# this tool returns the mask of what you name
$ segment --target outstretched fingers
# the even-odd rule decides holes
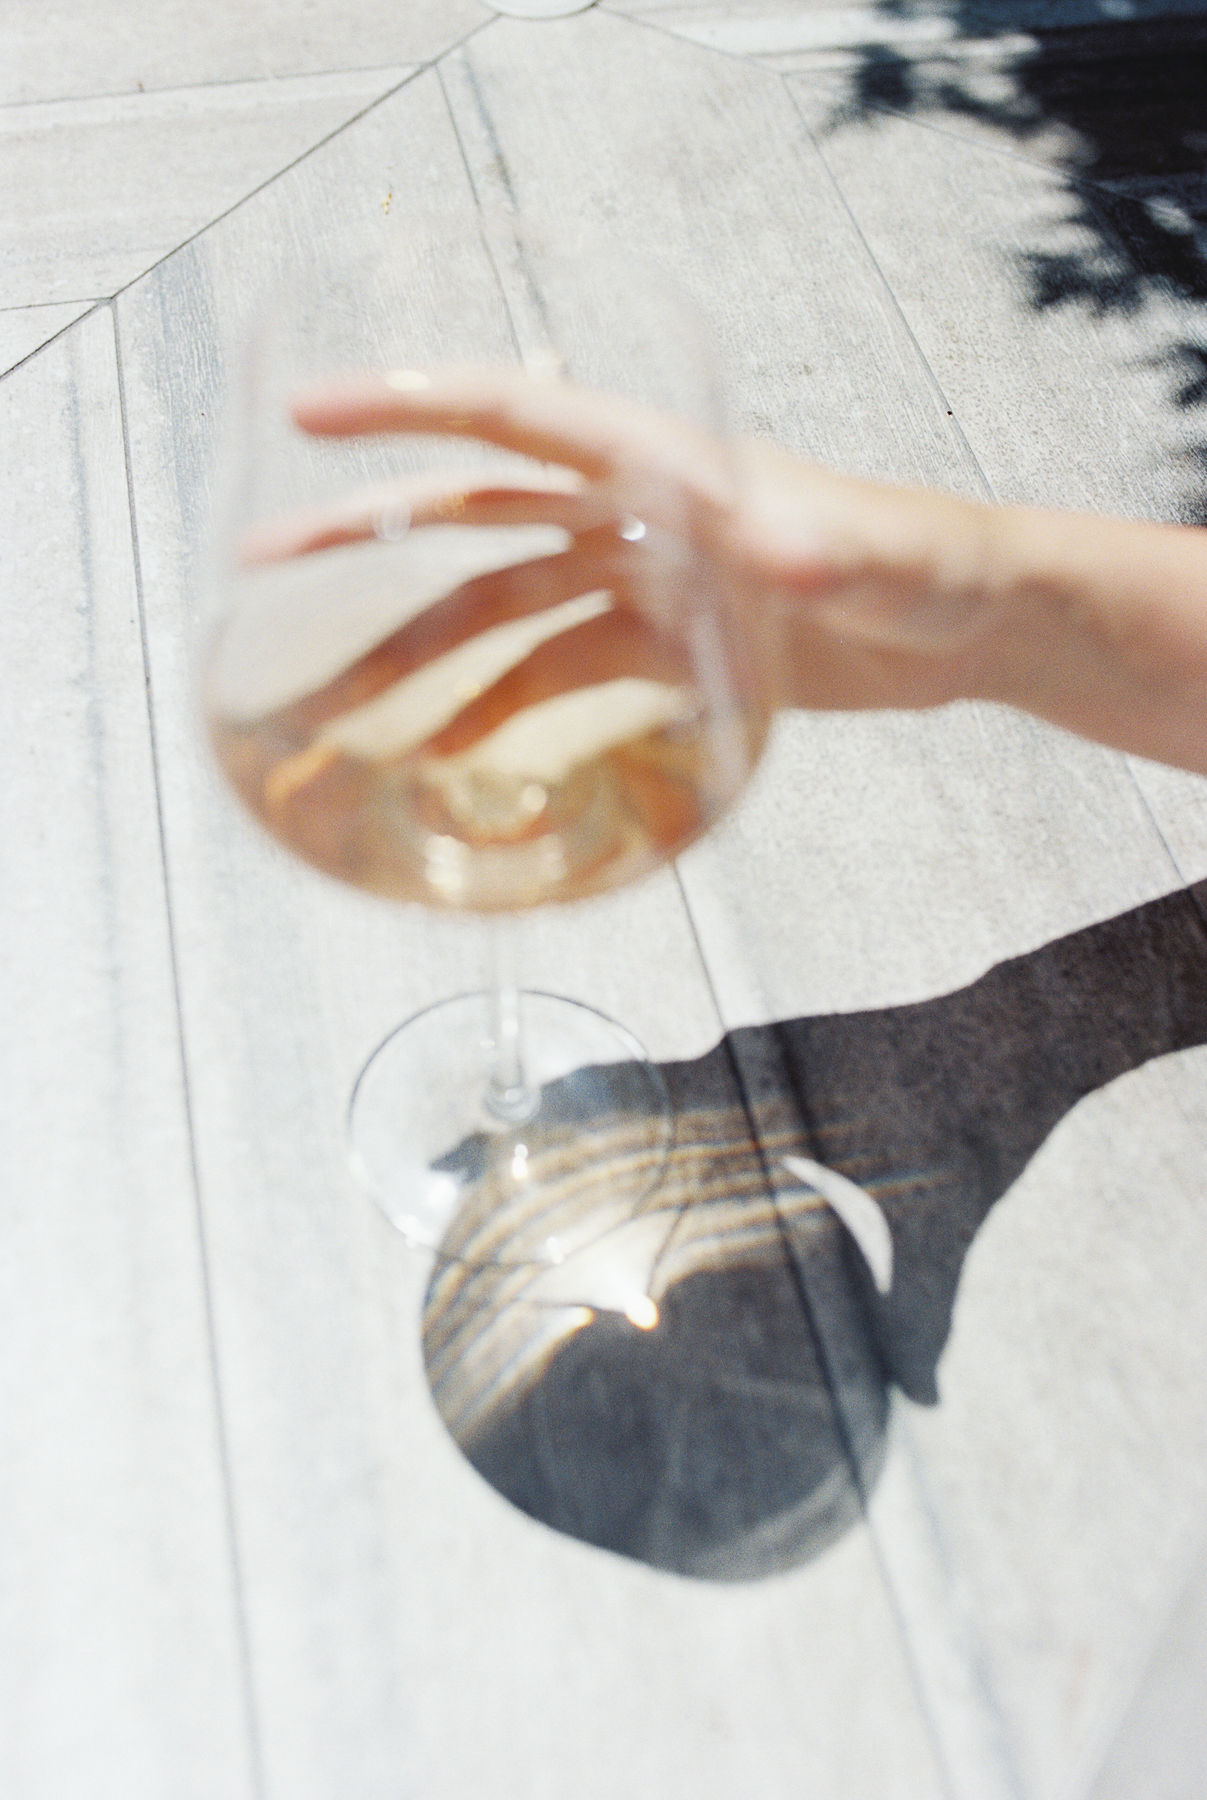
[[[556,697],[627,676],[681,687],[690,683],[692,672],[686,649],[633,611],[613,609],[550,637],[466,705],[449,723],[434,734],[420,749],[429,755],[450,756],[468,749],[514,715]]]
[[[609,531],[583,538],[566,552],[493,570],[472,579],[415,616],[323,686],[289,708],[289,729],[309,735],[339,716],[371,700],[421,668],[493,628],[552,609],[566,602],[596,591],[614,591],[622,582],[630,548]]]
[[[466,437],[573,469],[593,481],[602,481],[633,462],[663,464],[695,445],[698,455],[700,436],[691,426],[625,398],[504,365],[358,373],[333,377],[293,395],[293,419],[304,430],[319,437],[398,432]]]
[[[386,483],[359,491],[338,506],[286,515],[263,522],[241,538],[238,549],[240,564],[248,569],[327,549],[380,539],[400,539],[411,529],[442,525],[483,526],[553,525],[576,536],[609,523],[617,510],[600,495],[584,490],[576,478],[567,473],[564,480],[523,486],[467,484],[451,475]]]

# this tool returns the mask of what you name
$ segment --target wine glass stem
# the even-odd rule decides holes
[[[517,977],[517,928],[515,920],[505,917],[490,921],[491,969],[490,1006],[490,1063],[485,1104],[492,1117],[506,1124],[523,1124],[535,1114],[540,1100],[526,1078],[519,989]]]

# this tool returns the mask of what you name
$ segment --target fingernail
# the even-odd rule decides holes
[[[402,393],[423,391],[431,388],[433,384],[431,378],[422,370],[400,369],[386,372],[384,379],[387,386]]]

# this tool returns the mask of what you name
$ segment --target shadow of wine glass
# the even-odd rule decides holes
[[[613,1119],[583,1189],[598,1196],[600,1227],[563,1266],[542,1270],[441,1264],[424,1306],[423,1349],[433,1399],[454,1440],[481,1475],[520,1510],[573,1537],[680,1574],[729,1581],[776,1574],[814,1556],[856,1520],[882,1464],[891,1385],[923,1404],[937,1401],[937,1374],[966,1254],[980,1225],[1062,1118],[1084,1097],[1152,1058],[1207,1042],[1207,883],[1198,884],[1004,962],[965,988],[917,1004],[737,1029],[701,1058],[661,1066],[675,1106],[678,1137],[654,1206],[623,1224],[608,1214],[608,1157],[625,1158],[626,1119]],[[887,1226],[892,1248],[892,1280],[871,1267],[860,1226],[795,1171],[812,1164],[857,1184]]]
[[[626,1161],[626,1121],[612,1120],[611,1143],[584,1178],[584,1194],[598,1196],[598,1232],[581,1220],[580,1248],[559,1265],[542,1270],[449,1264],[439,1267],[427,1292],[422,1343],[433,1399],[453,1438],[479,1473],[520,1509],[569,1535],[676,1572],[730,1580],[770,1573],[815,1554],[858,1517],[859,1499],[843,1434],[858,1419],[861,1454],[874,1463],[882,1441],[888,1394],[875,1362],[852,1363],[842,1416],[837,1415],[784,1232],[789,1220],[798,1246],[823,1236],[836,1251],[841,1228],[817,1196],[799,1191],[775,1198],[722,1047],[696,1065],[679,1065],[676,1102],[678,1140],[653,1207],[620,1224],[609,1214],[607,1160]]]

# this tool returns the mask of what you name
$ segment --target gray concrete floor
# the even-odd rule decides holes
[[[434,203],[467,220],[503,167],[524,211],[556,231],[586,220],[660,255],[711,315],[739,424],[845,468],[999,499],[1191,521],[1207,519],[1207,17],[1201,4],[631,1],[539,23],[502,18],[476,1],[138,8],[118,0],[40,9],[21,0],[0,30],[0,321],[6,757],[0,1363],[7,1450],[0,1462],[0,1790],[26,1800],[135,1795],[543,1800],[554,1795],[839,1800],[1169,1800],[1201,1790],[1207,1342],[1207,785],[995,711],[782,719],[751,793],[719,832],[649,884],[526,930],[527,978],[623,1016],[664,1066],[683,1121],[670,1179],[687,1210],[686,1242],[655,1333],[605,1315],[554,1354],[535,1347],[530,1318],[486,1280],[425,1301],[427,1271],[351,1184],[341,1136],[344,1099],[366,1052],[398,1018],[478,978],[473,934],[337,890],[265,847],[235,814],[200,749],[190,693],[198,576],[232,322],[275,260],[377,240]],[[894,1241],[893,1288],[879,1293],[841,1215],[797,1184],[767,1193],[766,1162],[786,1149],[843,1174],[873,1197]]]

